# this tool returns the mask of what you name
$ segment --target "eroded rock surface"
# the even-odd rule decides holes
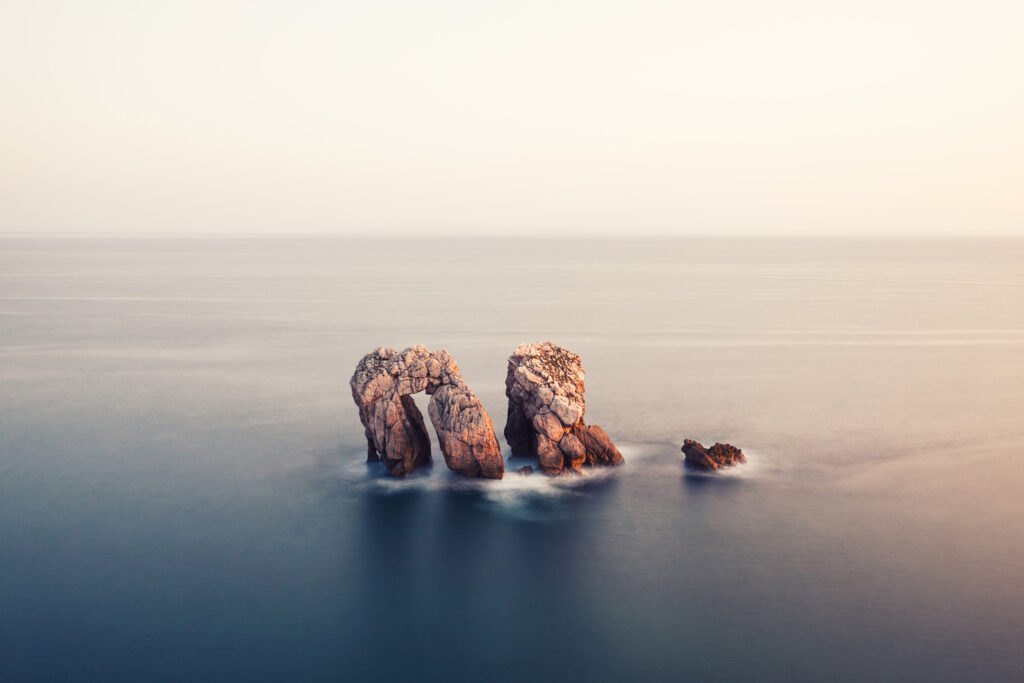
[[[584,465],[617,465],[623,462],[621,454],[600,426],[585,424],[584,373],[580,357],[551,342],[520,345],[509,359],[506,381],[506,394],[509,400],[507,421],[504,433],[514,455],[525,457],[537,457],[541,469],[548,474],[557,474],[565,470],[577,471]]]
[[[687,438],[682,447],[686,463],[699,469],[714,470],[743,463],[746,459],[741,450],[729,444],[715,443],[711,448],[706,448],[698,442]]]
[[[368,444],[368,461],[383,460],[390,474],[400,478],[418,467],[431,462],[430,443],[423,418],[410,395],[423,391],[431,396],[428,411],[439,440],[444,459],[450,469],[470,477],[502,478],[504,465],[491,419],[479,400],[466,384],[453,358],[445,349],[432,352],[421,345],[400,350],[381,347],[361,358],[350,381],[353,398],[358,407]]]

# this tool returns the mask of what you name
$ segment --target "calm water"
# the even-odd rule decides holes
[[[1024,669],[1024,241],[802,241],[798,240],[562,241],[350,241],[321,239],[69,240],[5,239],[0,251],[0,680],[289,680],[656,681],[1021,680]],[[510,477],[501,482],[465,483],[438,464],[422,476],[396,483],[366,463],[362,430],[346,383],[360,355],[381,344],[399,347],[419,343],[450,350],[502,433],[505,360],[517,343],[552,339],[583,355],[587,376],[588,420],[605,427],[628,459],[624,468],[579,480]],[[729,475],[703,478],[684,472],[679,447],[684,437],[733,442],[750,454],[750,464]]]

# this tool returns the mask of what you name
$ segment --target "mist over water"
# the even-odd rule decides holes
[[[382,240],[242,238],[217,239],[0,239],[0,680],[28,680],[552,680],[1020,680],[1024,667],[1024,242],[1017,240],[680,239],[676,240]],[[466,481],[447,471],[435,444],[435,466],[400,482],[365,461],[365,442],[347,382],[360,356],[378,346],[447,348],[493,419],[503,448],[505,361],[517,344],[550,339],[580,354],[586,369],[587,422],[603,426],[625,455],[626,465],[576,478],[507,475],[501,482]],[[682,438],[735,443],[751,462],[725,475],[704,476],[683,470]]]

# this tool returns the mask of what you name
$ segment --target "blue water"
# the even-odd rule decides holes
[[[0,239],[0,680],[694,681],[1007,681],[1024,679],[1024,249],[1022,241],[586,240],[100,239]],[[365,463],[365,445],[347,381],[360,355],[379,345],[447,348],[502,432],[505,360],[518,343],[549,339],[580,353],[587,370],[587,416],[617,441],[628,463],[581,479],[507,478],[500,482],[467,482],[436,466],[402,482]],[[679,448],[684,436],[742,446],[751,463],[723,476],[697,476],[683,469]]]

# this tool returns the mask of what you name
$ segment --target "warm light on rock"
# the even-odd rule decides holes
[[[383,460],[390,474],[399,478],[431,462],[429,438],[422,415],[410,395],[424,391],[431,397],[428,409],[431,421],[438,435],[443,456],[449,469],[469,477],[503,478],[504,465],[491,419],[474,393],[469,389],[450,354],[444,350],[431,352],[424,346],[418,345],[401,351],[380,347],[361,359],[350,382],[353,398],[358,407],[368,444],[368,461]]]
[[[541,469],[548,474],[557,474],[565,470],[577,471],[584,465],[617,465],[623,462],[622,456],[602,428],[585,424],[584,373],[580,357],[551,342],[519,345],[508,361],[506,393],[509,400],[507,421],[504,433],[514,455],[525,457],[537,457]]]

